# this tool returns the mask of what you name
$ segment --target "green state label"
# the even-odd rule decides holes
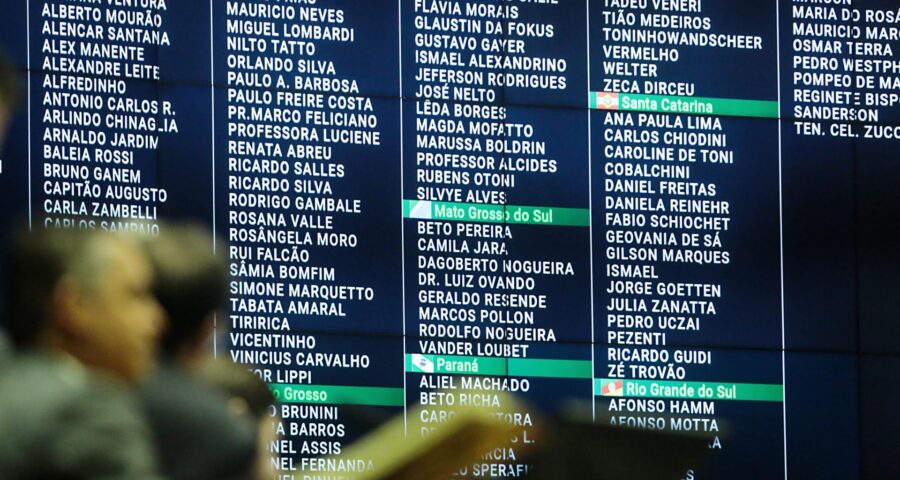
[[[405,406],[403,388],[368,387],[350,386],[315,385],[270,384],[270,388],[277,400],[282,403],[342,404],[382,406]]]
[[[595,379],[595,395],[603,397],[626,397],[719,400],[756,401],[770,401],[779,402],[783,401],[784,395],[783,386],[779,384],[758,384],[736,383],[663,381],[646,380],[612,379]]]
[[[403,200],[403,214],[405,218],[450,221],[462,221],[535,225],[575,226],[586,227],[590,225],[590,214],[589,209],[554,207],[498,205],[424,201],[411,200]]]
[[[526,359],[517,358],[509,360],[509,376],[535,377],[558,378],[579,378],[590,379],[593,375],[593,368],[591,360],[559,360],[537,359]]]
[[[406,354],[406,371],[412,373],[425,373],[471,375],[559,378],[581,378],[588,379],[592,378],[592,366],[589,360],[528,359],[518,358],[453,356],[418,354]]]
[[[589,99],[589,106],[593,109],[616,111],[635,111],[674,114],[731,116],[766,118],[779,118],[779,105],[777,101],[748,100],[738,99],[653,95],[633,94],[609,92],[590,92]]]
[[[505,376],[507,372],[507,359],[502,357],[449,356],[443,355],[406,354],[406,371],[413,373],[429,373],[444,374]]]

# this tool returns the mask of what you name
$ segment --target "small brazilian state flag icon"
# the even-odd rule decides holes
[[[417,354],[412,354],[411,362],[413,367],[414,371],[417,371],[427,373],[434,373],[434,364],[432,360],[425,355]]]
[[[601,396],[624,396],[624,380],[603,380],[601,383]]]
[[[619,110],[619,94],[614,92],[596,92],[596,108],[606,110]]]
[[[409,214],[409,218],[416,219],[432,219],[432,201],[411,201],[411,206]]]

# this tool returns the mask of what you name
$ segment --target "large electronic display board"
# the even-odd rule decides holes
[[[542,442],[534,418],[576,407],[601,424],[700,434],[708,438],[709,463],[686,468],[679,479],[888,478],[896,473],[896,412],[900,306],[900,10],[893,0],[54,0],[7,0],[0,15],[0,45],[19,67],[24,95],[0,163],[2,221],[25,217],[33,228],[147,229],[166,217],[210,223],[231,263],[228,312],[220,318],[217,353],[249,367],[271,385],[281,401],[273,418],[285,440],[272,445],[282,478],[314,478],[330,468],[347,473],[374,468],[373,460],[339,455],[364,432],[373,408],[392,415],[423,405],[423,421],[438,426],[460,405],[497,405],[497,391],[515,392],[530,402],[526,410],[505,409],[504,420],[521,427],[515,448],[492,451],[459,475],[518,478],[532,468],[519,447]],[[410,442],[430,431],[407,431]]]

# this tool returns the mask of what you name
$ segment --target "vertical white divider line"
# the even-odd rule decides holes
[[[213,24],[214,24],[213,0],[210,0],[209,6],[210,48],[210,69],[211,121],[211,163],[212,175],[211,179],[212,185],[212,235],[213,253],[217,252],[216,232],[217,228],[216,221],[217,210],[216,203],[216,175],[215,152],[215,104],[214,49]],[[214,357],[217,358],[217,339],[218,335],[217,316],[219,315],[214,315],[214,323],[213,346]]]
[[[402,372],[403,378],[404,433],[408,435],[407,421],[408,409],[406,400],[407,396],[407,384],[405,367],[407,354],[406,349],[406,307],[405,303],[406,297],[405,256],[405,221],[403,215],[404,170],[403,117],[403,82],[402,39],[402,0],[398,0],[398,25],[398,64],[399,92],[400,156],[400,190],[401,208],[400,212],[401,248],[401,288],[402,292],[401,299],[402,335],[403,353]]]
[[[31,61],[30,38],[30,0],[26,1],[26,53],[27,77],[26,75],[27,86],[26,90],[27,100],[28,162],[28,184],[27,188],[28,194],[27,202],[28,208],[28,228],[30,232],[33,227],[32,196],[32,133],[31,110],[31,82],[32,76]]]
[[[780,28],[780,0],[776,0],[776,8],[775,12],[776,22],[776,45],[777,71],[778,111],[777,123],[778,135],[778,170],[779,192],[779,241],[780,275],[781,319],[781,338],[782,382],[783,396],[782,400],[783,418],[784,476],[785,480],[788,478],[786,399],[786,359],[785,350],[786,346],[785,329],[784,294],[784,249],[783,218],[782,149],[782,127],[781,108],[782,96],[781,87]]]
[[[588,174],[589,194],[589,254],[590,276],[590,310],[591,340],[590,344],[591,354],[592,373],[590,383],[590,387],[592,411],[592,420],[596,422],[596,396],[594,382],[595,384],[595,352],[596,348],[595,344],[594,291],[594,263],[593,252],[594,248],[593,225],[593,218],[592,211],[593,207],[592,176],[592,148],[591,125],[591,110],[588,104],[587,113]],[[590,71],[590,10],[589,6],[590,0],[586,0],[586,21],[587,55],[587,81],[588,93],[591,88]]]

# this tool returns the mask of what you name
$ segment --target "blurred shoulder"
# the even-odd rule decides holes
[[[0,366],[0,435],[0,471],[29,471],[39,467],[42,474],[57,472],[77,472],[85,475],[97,473],[111,478],[156,478],[156,459],[145,422],[135,398],[126,387],[97,375],[66,359],[38,353],[18,354]]]

